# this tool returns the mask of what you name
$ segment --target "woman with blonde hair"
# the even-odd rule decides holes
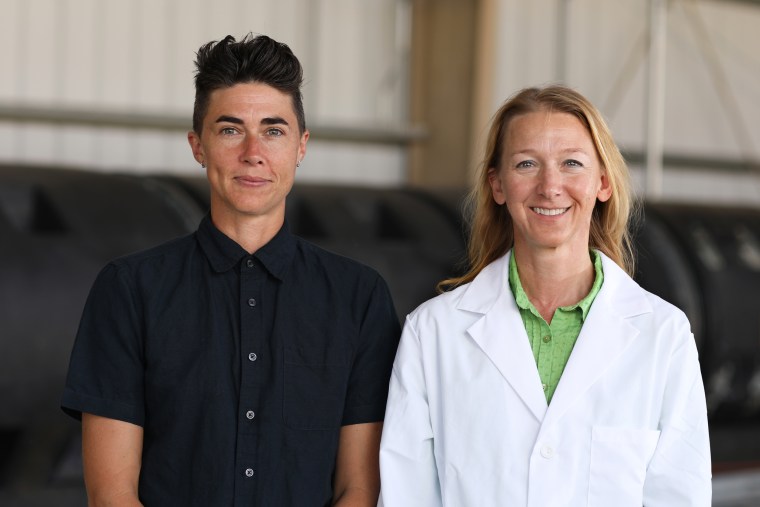
[[[524,88],[503,105],[493,119],[479,178],[471,194],[469,272],[440,284],[445,291],[408,315],[393,370],[381,446],[381,496],[385,506],[577,506],[709,506],[711,501],[710,456],[705,400],[696,347],[688,320],[680,310],[638,286],[631,278],[634,264],[628,225],[635,208],[628,169],[602,116],[586,98],[568,87]]]

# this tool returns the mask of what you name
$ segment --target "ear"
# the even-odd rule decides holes
[[[502,187],[502,183],[496,168],[490,167],[487,172],[488,181],[491,187],[493,199],[497,204],[501,205],[506,202],[506,198]]]
[[[194,131],[190,131],[187,135],[188,142],[189,144],[194,158],[199,164],[204,165],[205,163],[205,158],[202,147],[199,135]]]
[[[610,199],[612,194],[612,190],[606,169],[603,169],[601,173],[601,185],[597,193],[597,199],[601,202],[605,202]]]
[[[301,137],[299,142],[298,155],[298,159],[299,163],[304,159],[306,152],[306,148],[308,140],[310,136],[310,132],[307,130],[305,130]]]

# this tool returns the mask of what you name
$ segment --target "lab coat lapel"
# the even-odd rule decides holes
[[[604,283],[588,314],[548,409],[544,423],[547,426],[561,418],[570,407],[589,390],[608,368],[613,367],[616,360],[637,336],[640,331],[628,320],[633,316],[652,311],[650,306],[639,286],[632,280],[609,258],[602,256],[604,275]]]
[[[466,330],[525,404],[538,421],[542,420],[546,412],[547,404],[526,332],[516,304],[508,285],[508,269],[509,253],[489,265],[474,279],[464,294],[457,309],[483,314]]]

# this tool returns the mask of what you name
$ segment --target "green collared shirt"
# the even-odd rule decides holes
[[[573,305],[557,308],[551,320],[551,325],[547,323],[529,300],[521,284],[514,255],[511,255],[509,265],[509,284],[520,312],[531,346],[548,404],[552,398],[589,310],[603,283],[603,272],[600,253],[591,249],[590,253],[595,271],[595,280],[589,293],[579,302]]]

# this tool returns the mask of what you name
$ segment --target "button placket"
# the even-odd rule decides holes
[[[238,426],[237,439],[238,463],[242,464],[240,471],[242,478],[239,482],[248,484],[247,488],[253,487],[261,457],[256,445],[261,428],[258,423],[260,414],[259,409],[263,409],[258,393],[258,381],[261,374],[259,353],[265,351],[261,342],[262,330],[262,298],[266,297],[265,287],[266,271],[255,257],[249,256],[242,260],[241,266],[240,301],[241,317],[239,350],[243,361],[248,361],[243,366],[241,373],[240,388],[238,397],[240,422]]]

